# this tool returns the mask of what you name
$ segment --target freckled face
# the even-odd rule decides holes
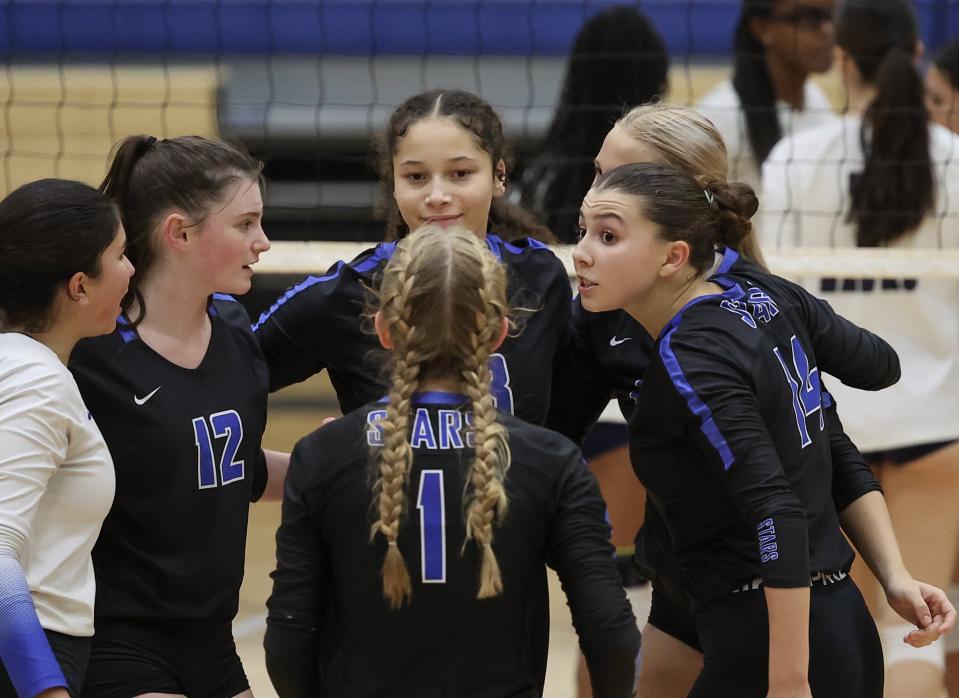
[[[217,205],[204,221],[197,239],[197,251],[200,274],[210,281],[212,291],[240,295],[250,290],[253,274],[252,265],[258,261],[260,254],[270,249],[270,243],[262,227],[263,204],[259,184],[255,180],[243,179],[229,190],[224,200],[228,203]]]
[[[446,117],[422,119],[410,126],[400,142],[393,158],[394,196],[402,218],[411,231],[430,223],[446,227],[458,224],[464,226],[478,236],[485,239],[492,200],[505,194],[505,165],[501,160],[494,171],[489,153],[482,149],[473,134],[453,119]]]
[[[660,239],[658,226],[643,215],[641,201],[636,197],[612,190],[597,191],[592,188],[585,197],[581,211],[581,238],[573,253],[574,264],[579,281],[579,290],[582,303],[585,309],[592,312],[599,312],[641,306],[658,284],[660,277],[659,272],[666,259],[667,243]]]

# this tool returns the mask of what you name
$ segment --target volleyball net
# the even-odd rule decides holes
[[[656,65],[661,52],[647,43],[626,54],[612,43],[624,39],[607,30],[587,54],[571,55],[577,35],[588,21],[617,4],[641,10],[669,53],[667,101],[693,107],[729,75],[740,0],[233,0],[0,0],[0,196],[35,178],[57,176],[98,184],[106,170],[112,146],[128,134],[147,133],[163,138],[186,134],[218,136],[241,142],[265,161],[265,228],[275,243],[258,270],[273,274],[319,273],[382,237],[383,224],[373,214],[377,189],[370,143],[399,101],[428,87],[455,87],[480,94],[497,109],[516,158],[515,189],[523,189],[523,172],[542,145],[571,69],[613,80],[635,68]],[[779,240],[763,249],[771,268],[786,275],[819,274],[855,277],[957,277],[959,265],[952,239],[947,235],[925,250],[845,249],[828,240],[812,247]],[[952,0],[916,0],[915,7],[928,54],[959,35],[959,6]],[[836,71],[815,78],[831,105],[809,109],[837,109],[843,101]],[[943,225],[959,231],[959,204]],[[556,248],[571,270],[569,247]],[[587,103],[579,107],[585,119],[593,108]]]

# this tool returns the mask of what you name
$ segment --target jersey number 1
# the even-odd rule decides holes
[[[421,473],[416,505],[420,516],[421,576],[423,583],[446,583],[446,560],[444,474],[443,470],[425,470]]]
[[[213,413],[208,420],[215,438],[226,437],[226,443],[223,448],[219,462],[220,484],[225,485],[244,478],[245,470],[245,460],[234,460],[243,439],[243,428],[241,418],[235,410]],[[192,419],[197,450],[198,485],[200,489],[215,488],[217,484],[214,453],[210,430],[203,416]]]
[[[818,411],[820,432],[824,429],[824,418],[822,412],[820,378],[818,368],[810,365],[809,359],[795,335],[791,338],[792,367],[795,371],[795,377],[784,359],[778,347],[774,347],[773,351],[783,370],[792,394],[792,401],[802,446],[804,448],[813,442],[805,419]]]

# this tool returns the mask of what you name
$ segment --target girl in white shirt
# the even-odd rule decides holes
[[[109,452],[65,364],[78,339],[112,331],[133,270],[125,255],[125,237],[116,208],[106,197],[80,182],[49,179],[23,185],[0,203],[0,696],[59,698],[79,695],[93,631],[94,577],[90,552],[114,497],[114,474]]]
[[[837,58],[848,94],[849,114],[817,129],[782,140],[763,165],[765,218],[760,229],[766,250],[778,246],[929,248],[959,247],[959,137],[929,121],[923,105],[923,85],[915,64],[921,52],[913,10],[907,0],[845,0],[837,16]],[[942,588],[954,570],[959,514],[954,502],[959,493],[959,281],[929,278],[819,279],[806,280],[810,290],[828,300],[840,314],[882,336],[899,352],[903,377],[897,385],[873,395],[834,385],[833,393],[842,412],[847,432],[877,468],[906,564],[916,576]],[[943,652],[941,643],[913,653],[896,640],[902,629],[886,608],[879,622],[887,649],[887,697],[933,698],[941,695]]]
[[[832,109],[824,93],[809,78],[810,74],[825,73],[831,67],[834,35],[832,19],[835,0],[744,0],[734,39],[734,67],[731,79],[725,80],[700,100],[695,108],[716,126],[726,144],[730,163],[729,180],[746,182],[759,194],[760,167],[772,148],[782,137],[819,124],[832,116]]]

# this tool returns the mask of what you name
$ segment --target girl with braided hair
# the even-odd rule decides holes
[[[399,241],[384,271],[374,321],[378,338],[391,355],[388,395],[306,436],[296,445],[288,474],[265,644],[269,672],[280,697],[331,695],[403,697],[428,695],[535,696],[540,693],[536,666],[529,654],[530,617],[540,600],[538,583],[545,562],[559,571],[598,696],[631,696],[639,637],[614,564],[602,498],[576,447],[563,437],[520,420],[495,408],[489,357],[505,339],[509,327],[506,270],[474,234],[459,227],[428,226]],[[329,647],[326,604],[331,603],[338,621],[331,656],[320,661],[320,646]]]

